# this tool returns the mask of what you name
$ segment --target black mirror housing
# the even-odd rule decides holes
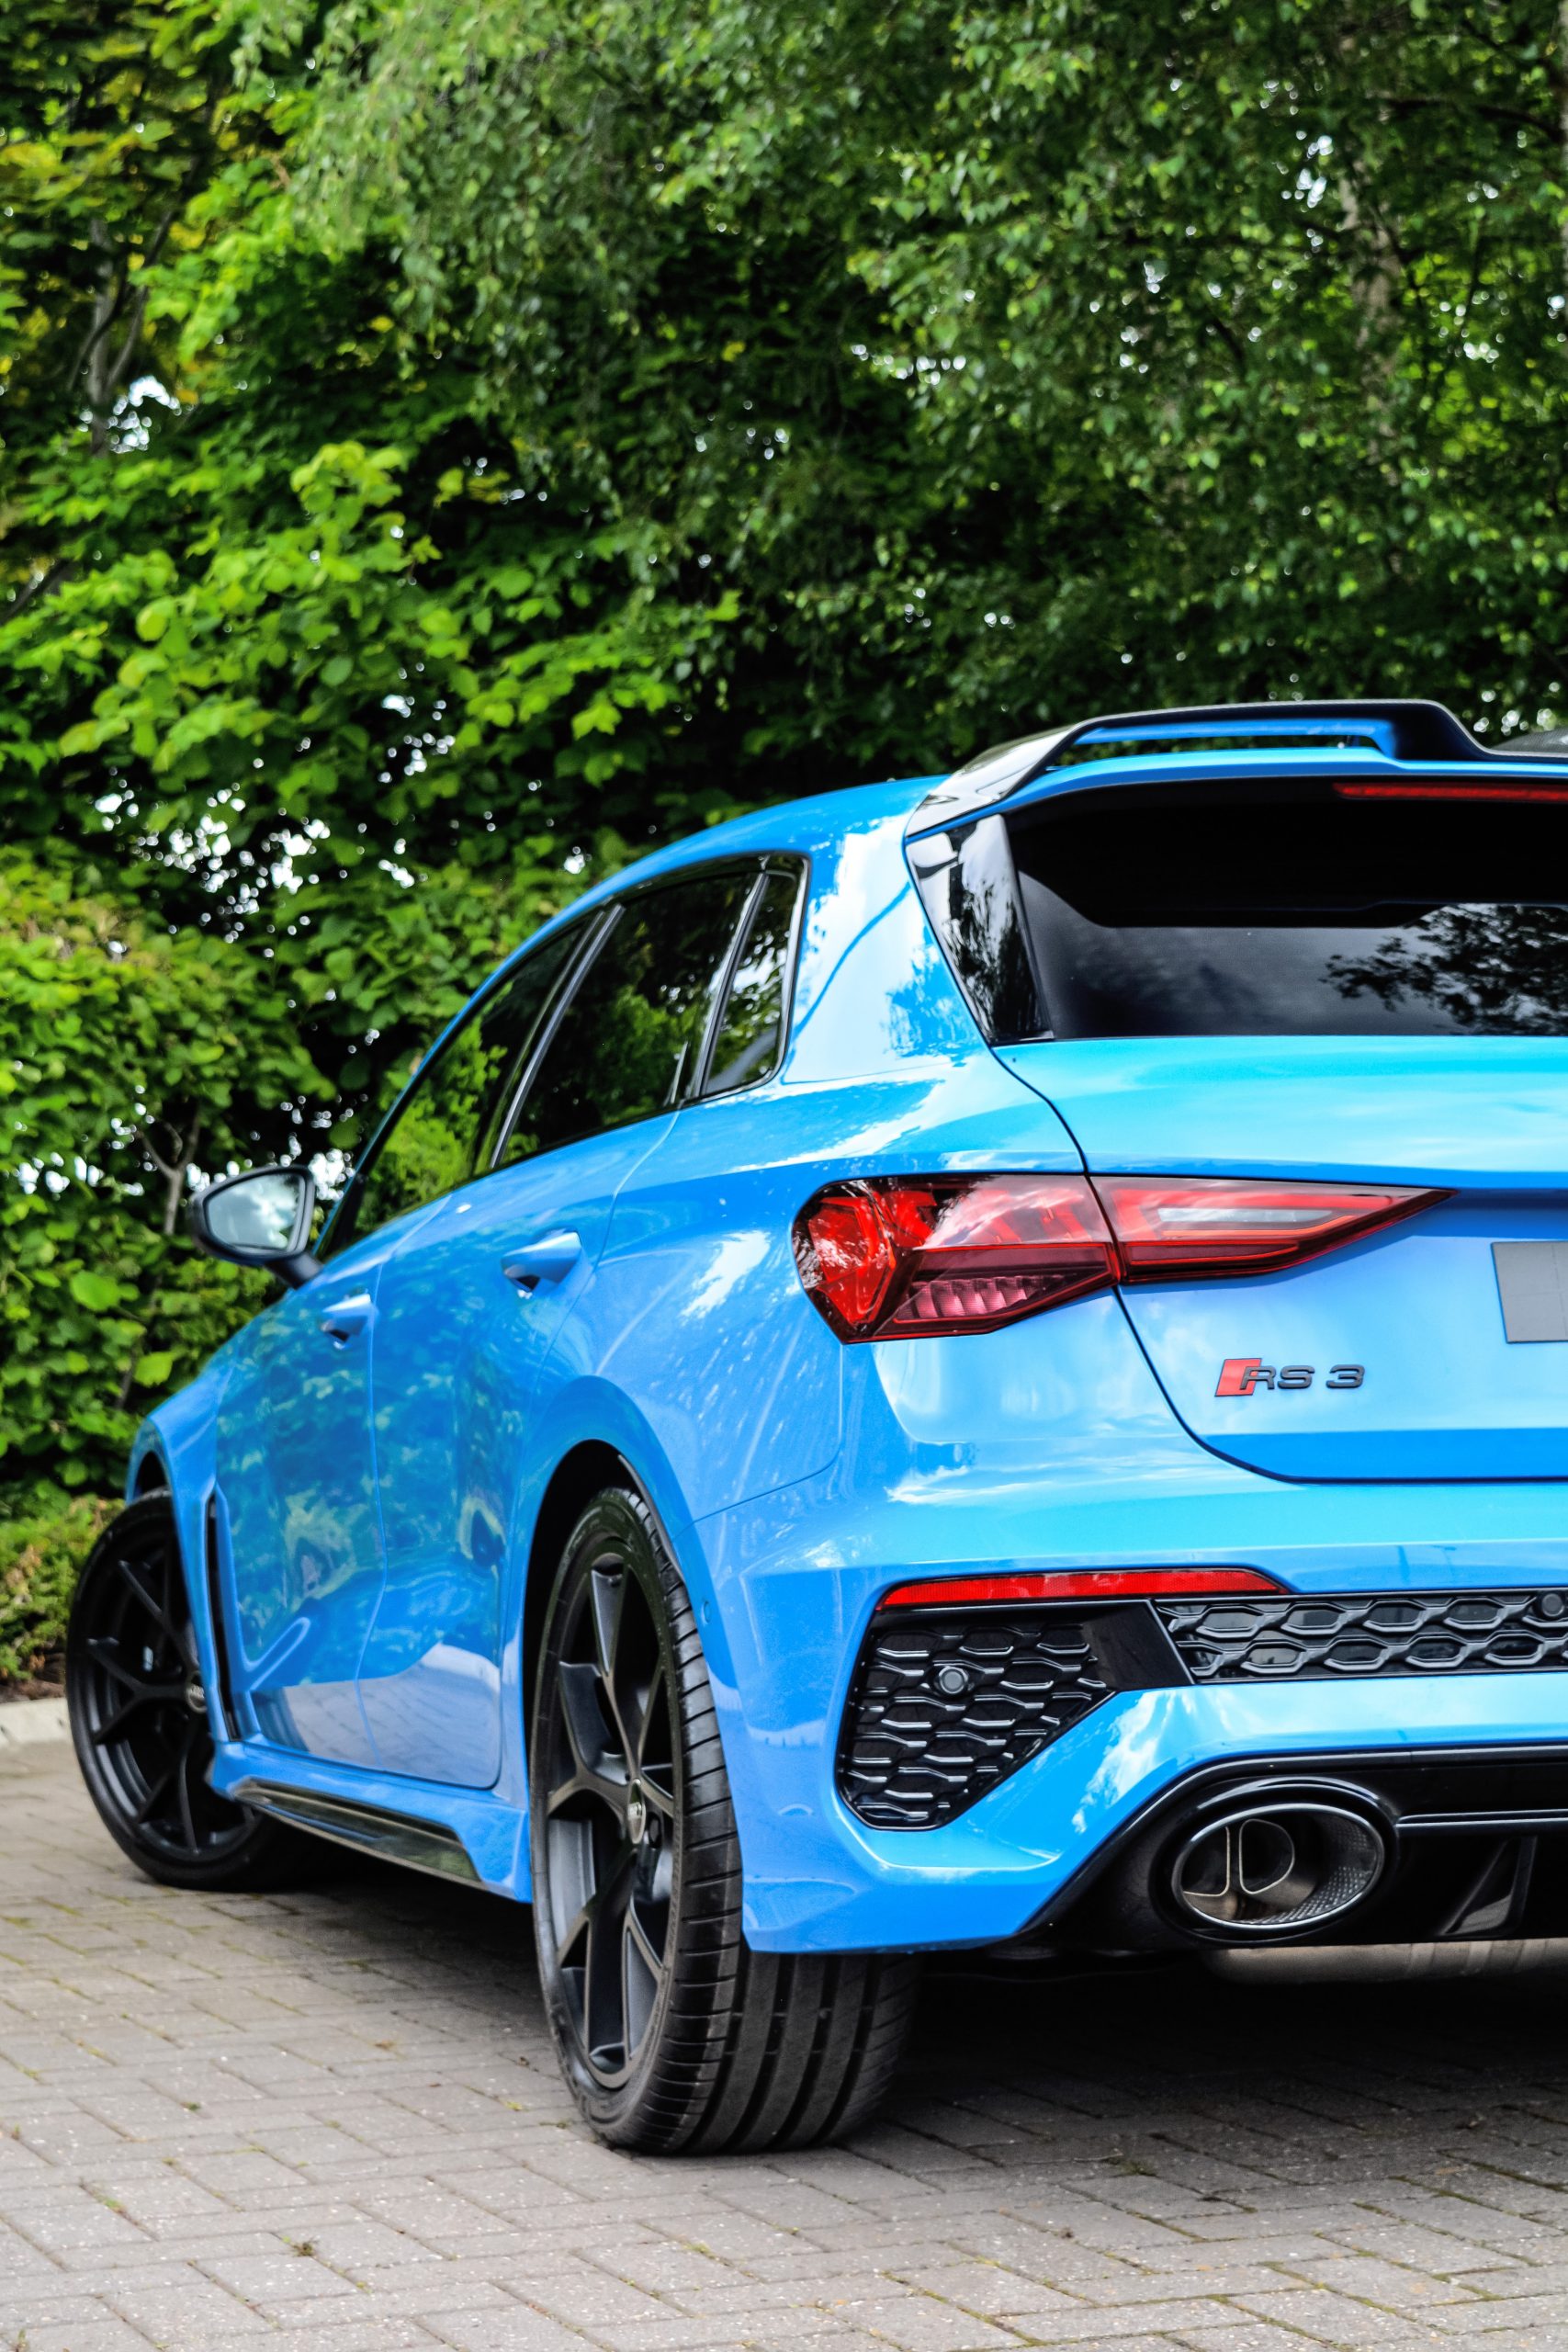
[[[218,1180],[195,1196],[188,1210],[191,1238],[203,1252],[226,1261],[267,1270],[290,1289],[302,1286],[321,1270],[309,1248],[316,1202],[316,1184],[309,1170],[296,1163],[253,1170]]]

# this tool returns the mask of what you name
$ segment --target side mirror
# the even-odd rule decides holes
[[[244,1266],[265,1268],[292,1289],[311,1280],[320,1268],[309,1247],[316,1197],[314,1179],[305,1168],[290,1164],[247,1171],[212,1182],[193,1199],[189,1212],[190,1231],[197,1246],[209,1255]]]

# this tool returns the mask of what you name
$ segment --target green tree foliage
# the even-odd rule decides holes
[[[1152,0],[1134,10],[1074,0],[11,0],[0,107],[0,1080],[9,1138],[0,1175],[0,1479],[105,1488],[137,1416],[253,1298],[164,1232],[194,1170],[356,1145],[420,1047],[496,956],[589,876],[649,841],[778,793],[942,766],[995,738],[1099,707],[1292,693],[1432,692],[1496,736],[1564,708],[1565,62],[1555,0]]]
[[[394,242],[404,275],[400,311],[474,348],[497,412],[516,419],[553,470],[570,419],[582,495],[662,528],[665,563],[718,573],[739,595],[728,697],[748,780],[795,780],[829,748],[840,772],[942,762],[998,733],[1089,708],[1271,693],[1438,692],[1494,729],[1562,697],[1564,200],[1562,28],[1551,0],[1292,0],[1259,7],[1225,0],[1020,0],[1010,6],[867,0],[610,0],[570,10],[505,0],[345,0],[328,18],[319,100],[298,162],[313,219],[343,245]]]
[[[666,741],[728,616],[724,591],[670,597],[634,530],[601,529],[520,488],[511,438],[487,416],[461,358],[393,322],[391,267],[330,256],[292,223],[287,155],[310,96],[303,63],[239,87],[233,20],[201,0],[118,4],[72,18],[19,11],[0,161],[12,229],[0,277],[6,339],[0,424],[0,1109],[7,1136],[0,1168],[0,1481],[112,1485],[139,1416],[265,1294],[194,1259],[176,1230],[179,1198],[196,1174],[299,1151],[352,1149],[480,974],[625,843],[729,804],[662,772]]]
[[[0,1160],[10,1175],[0,1200],[0,1450],[8,1465],[45,1467],[72,1485],[85,1484],[135,1422],[131,1412],[193,1371],[242,1310],[265,1295],[257,1280],[170,1247],[188,1170],[244,1156],[258,1113],[288,1104],[299,1114],[325,1092],[280,998],[257,989],[252,961],[241,945],[189,929],[171,934],[92,889],[91,868],[51,868],[11,850],[0,854],[0,1001],[24,1048],[0,1064]]]
[[[108,1498],[92,1498],[47,1486],[21,1498],[0,1523],[0,1686],[57,1680],[71,1600],[79,1566],[115,1506]]]

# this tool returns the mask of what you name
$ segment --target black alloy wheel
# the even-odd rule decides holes
[[[66,1670],[68,1709],[78,1761],[101,1818],[120,1847],[147,1874],[173,1886],[218,1889],[271,1885],[286,1875],[304,1841],[212,1791],[207,1779],[214,1751],[174,1514],[167,1496],[158,1493],[132,1503],[104,1531],[82,1572],[69,1623]]]
[[[863,1956],[781,1957],[752,1952],[740,1931],[740,1855],[712,1699],[690,1600],[651,1512],[635,1492],[610,1487],[591,1503],[569,1540],[549,1601],[536,1690],[530,1777],[535,1923],[547,2008],[565,2075],[588,2120],[611,2143],[655,2151],[752,2149],[840,2137],[870,2116],[896,2070],[912,2010],[917,1972],[912,1961]]]
[[[613,2090],[626,2083],[667,1987],[671,1904],[677,1847],[675,1775],[670,1714],[670,1668],[652,1596],[617,1551],[605,1551],[575,1577],[559,1630],[543,1815],[555,1961],[577,2048],[597,2086]]]

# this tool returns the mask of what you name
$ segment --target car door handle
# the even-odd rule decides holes
[[[356,1293],[338,1299],[321,1312],[318,1319],[320,1329],[342,1346],[367,1327],[373,1318],[374,1309],[373,1300],[368,1293]]]
[[[562,1280],[581,1257],[582,1246],[578,1234],[561,1230],[513,1250],[502,1262],[502,1273],[524,1295],[532,1295],[540,1286]]]

